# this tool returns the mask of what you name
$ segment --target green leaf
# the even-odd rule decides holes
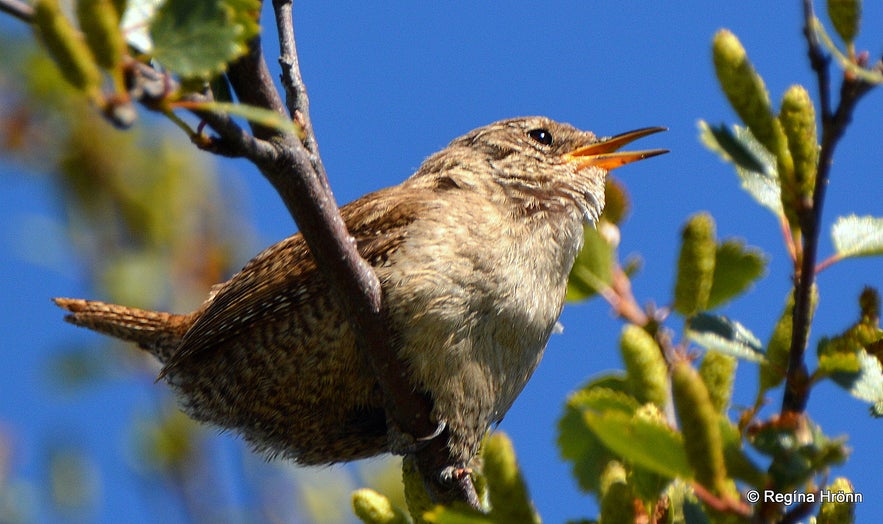
[[[124,31],[126,42],[135,49],[144,53],[150,53],[153,49],[153,44],[149,32],[149,23],[155,16],[157,10],[164,0],[129,0],[124,13],[121,13],[121,26]]]
[[[698,314],[690,319],[685,332],[685,337],[705,348],[754,362],[763,362],[765,358],[762,349],[762,344],[752,332],[738,322],[722,316],[703,314]]]
[[[582,301],[590,298],[600,291],[608,287],[612,280],[612,270],[615,248],[594,226],[588,225],[584,227],[584,245],[576,260],[570,273],[565,297],[567,301]]]
[[[883,217],[861,216],[852,215],[844,217],[839,217],[832,227],[831,234],[836,253],[841,258],[878,255],[883,254]]]
[[[820,357],[819,366],[825,365],[831,373],[831,378],[839,385],[845,389],[854,397],[872,404],[874,416],[880,416],[879,408],[883,403],[883,369],[879,360],[862,348],[853,354],[855,361],[858,365],[857,370],[853,371],[854,364],[848,358],[844,359],[849,354],[827,355]]]
[[[570,396],[565,407],[564,413],[558,424],[558,445],[563,458],[572,464],[573,474],[582,490],[600,494],[601,488],[599,481],[608,463],[616,458],[587,426],[582,416],[583,410],[594,403],[629,414],[635,413],[639,406],[638,402],[626,394],[626,383],[623,377],[607,375],[594,380]]]
[[[762,251],[754,248],[747,248],[740,240],[727,240],[717,246],[713,280],[708,302],[708,308],[713,308],[726,302],[748,289],[752,283],[764,274],[767,261]]]
[[[185,104],[188,109],[200,110],[218,113],[225,113],[242,117],[251,122],[262,126],[269,127],[286,132],[290,132],[300,137],[304,137],[304,130],[289,118],[283,116],[272,110],[250,105],[225,102],[200,102],[194,103],[188,102]]]
[[[866,68],[856,63],[856,61],[845,54],[835,45],[825,30],[823,24],[815,16],[812,20],[812,28],[818,36],[819,40],[823,47],[830,51],[838,63],[844,70],[869,83],[878,85],[883,84],[883,74],[876,68]]]
[[[760,173],[770,176],[771,165],[762,161],[745,142],[738,138],[724,125],[713,126],[700,119],[698,125],[700,132],[700,139],[706,147],[719,155],[726,161],[730,162],[743,169]]]
[[[733,125],[733,133],[729,136],[738,146],[720,143],[707,123],[699,121],[700,138],[704,145],[727,161],[733,163],[741,183],[741,187],[760,204],[778,217],[783,217],[784,213],[781,202],[781,196],[776,158],[757,141],[748,129]],[[745,160],[742,156],[742,150],[750,156],[751,160]],[[738,147],[738,151],[728,151],[734,147]],[[752,165],[755,161],[759,165]]]
[[[159,9],[150,26],[150,36],[153,42],[153,57],[165,67],[185,78],[209,78],[224,71],[228,63],[247,53],[247,42],[258,34],[257,25],[253,20],[261,4],[255,0],[167,0]]]
[[[583,414],[584,420],[607,448],[630,463],[669,478],[692,478],[692,471],[687,460],[682,436],[663,423],[632,416],[613,410],[603,412],[587,410]]]
[[[772,480],[772,488],[779,492],[790,491],[800,486],[814,475],[831,466],[844,462],[848,453],[844,438],[832,439],[823,434],[818,426],[808,420],[809,431],[802,431],[798,436],[796,428],[788,424],[771,424],[761,427],[758,431],[749,434],[749,439],[753,447],[763,454],[773,458],[768,472]]]
[[[828,14],[835,29],[844,42],[848,44],[852,43],[859,31],[862,7],[860,0],[827,0],[827,6]]]
[[[622,182],[612,176],[608,176],[605,183],[605,206],[601,216],[612,224],[620,225],[627,215],[631,206],[628,194]]]

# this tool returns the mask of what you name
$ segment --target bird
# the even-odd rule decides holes
[[[605,180],[609,171],[632,162],[669,152],[663,149],[620,151],[627,143],[666,129],[652,126],[606,138],[539,115],[498,121],[465,134],[425,160],[411,177],[397,185],[365,195],[339,209],[361,256],[373,267],[381,286],[384,318],[389,322],[390,342],[404,364],[411,386],[431,399],[433,421],[446,431],[451,456],[465,468],[476,455],[485,432],[502,420],[538,365],[563,308],[568,276],[584,241],[584,226],[596,223],[605,205]],[[360,352],[352,329],[301,234],[295,234],[263,250],[225,283],[215,285],[197,311],[185,314],[152,311],[83,299],[55,298],[70,323],[137,344],[162,363],[161,377],[172,387],[183,410],[196,420],[240,434],[257,452],[307,465],[333,464],[398,451],[391,443],[382,390],[365,354]]]

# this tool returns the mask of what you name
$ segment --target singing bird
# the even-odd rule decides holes
[[[342,207],[341,213],[362,257],[371,264],[382,286],[382,302],[396,352],[406,366],[411,385],[431,398],[434,422],[445,429],[449,450],[463,468],[471,462],[488,427],[501,420],[536,368],[562,309],[568,276],[583,242],[583,224],[595,222],[603,210],[607,172],[625,164],[667,152],[659,149],[631,152],[618,151],[622,146],[664,128],[647,128],[606,138],[542,117],[523,117],[496,122],[463,135],[424,161],[415,174],[400,184],[368,194]],[[257,450],[305,464],[325,464],[368,457],[391,451],[382,393],[365,355],[358,350],[353,331],[301,235],[296,234],[262,251],[227,282],[215,286],[199,309],[187,315],[157,312],[79,299],[55,298],[71,323],[138,344],[164,364],[161,375],[175,391],[184,410],[195,419],[241,433]]]

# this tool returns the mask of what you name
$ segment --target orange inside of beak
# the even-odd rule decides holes
[[[636,151],[617,151],[623,146],[645,136],[667,130],[663,127],[648,127],[620,134],[599,142],[582,147],[565,155],[566,160],[578,163],[580,168],[595,166],[609,171],[635,161],[641,160],[669,152],[665,149],[655,149]]]

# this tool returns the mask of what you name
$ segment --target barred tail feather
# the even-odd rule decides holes
[[[158,358],[161,362],[165,362],[176,350],[188,328],[190,315],[181,315],[152,311],[95,301],[65,298],[54,298],[53,303],[70,312],[64,319],[70,323],[127,341],[134,342]]]

